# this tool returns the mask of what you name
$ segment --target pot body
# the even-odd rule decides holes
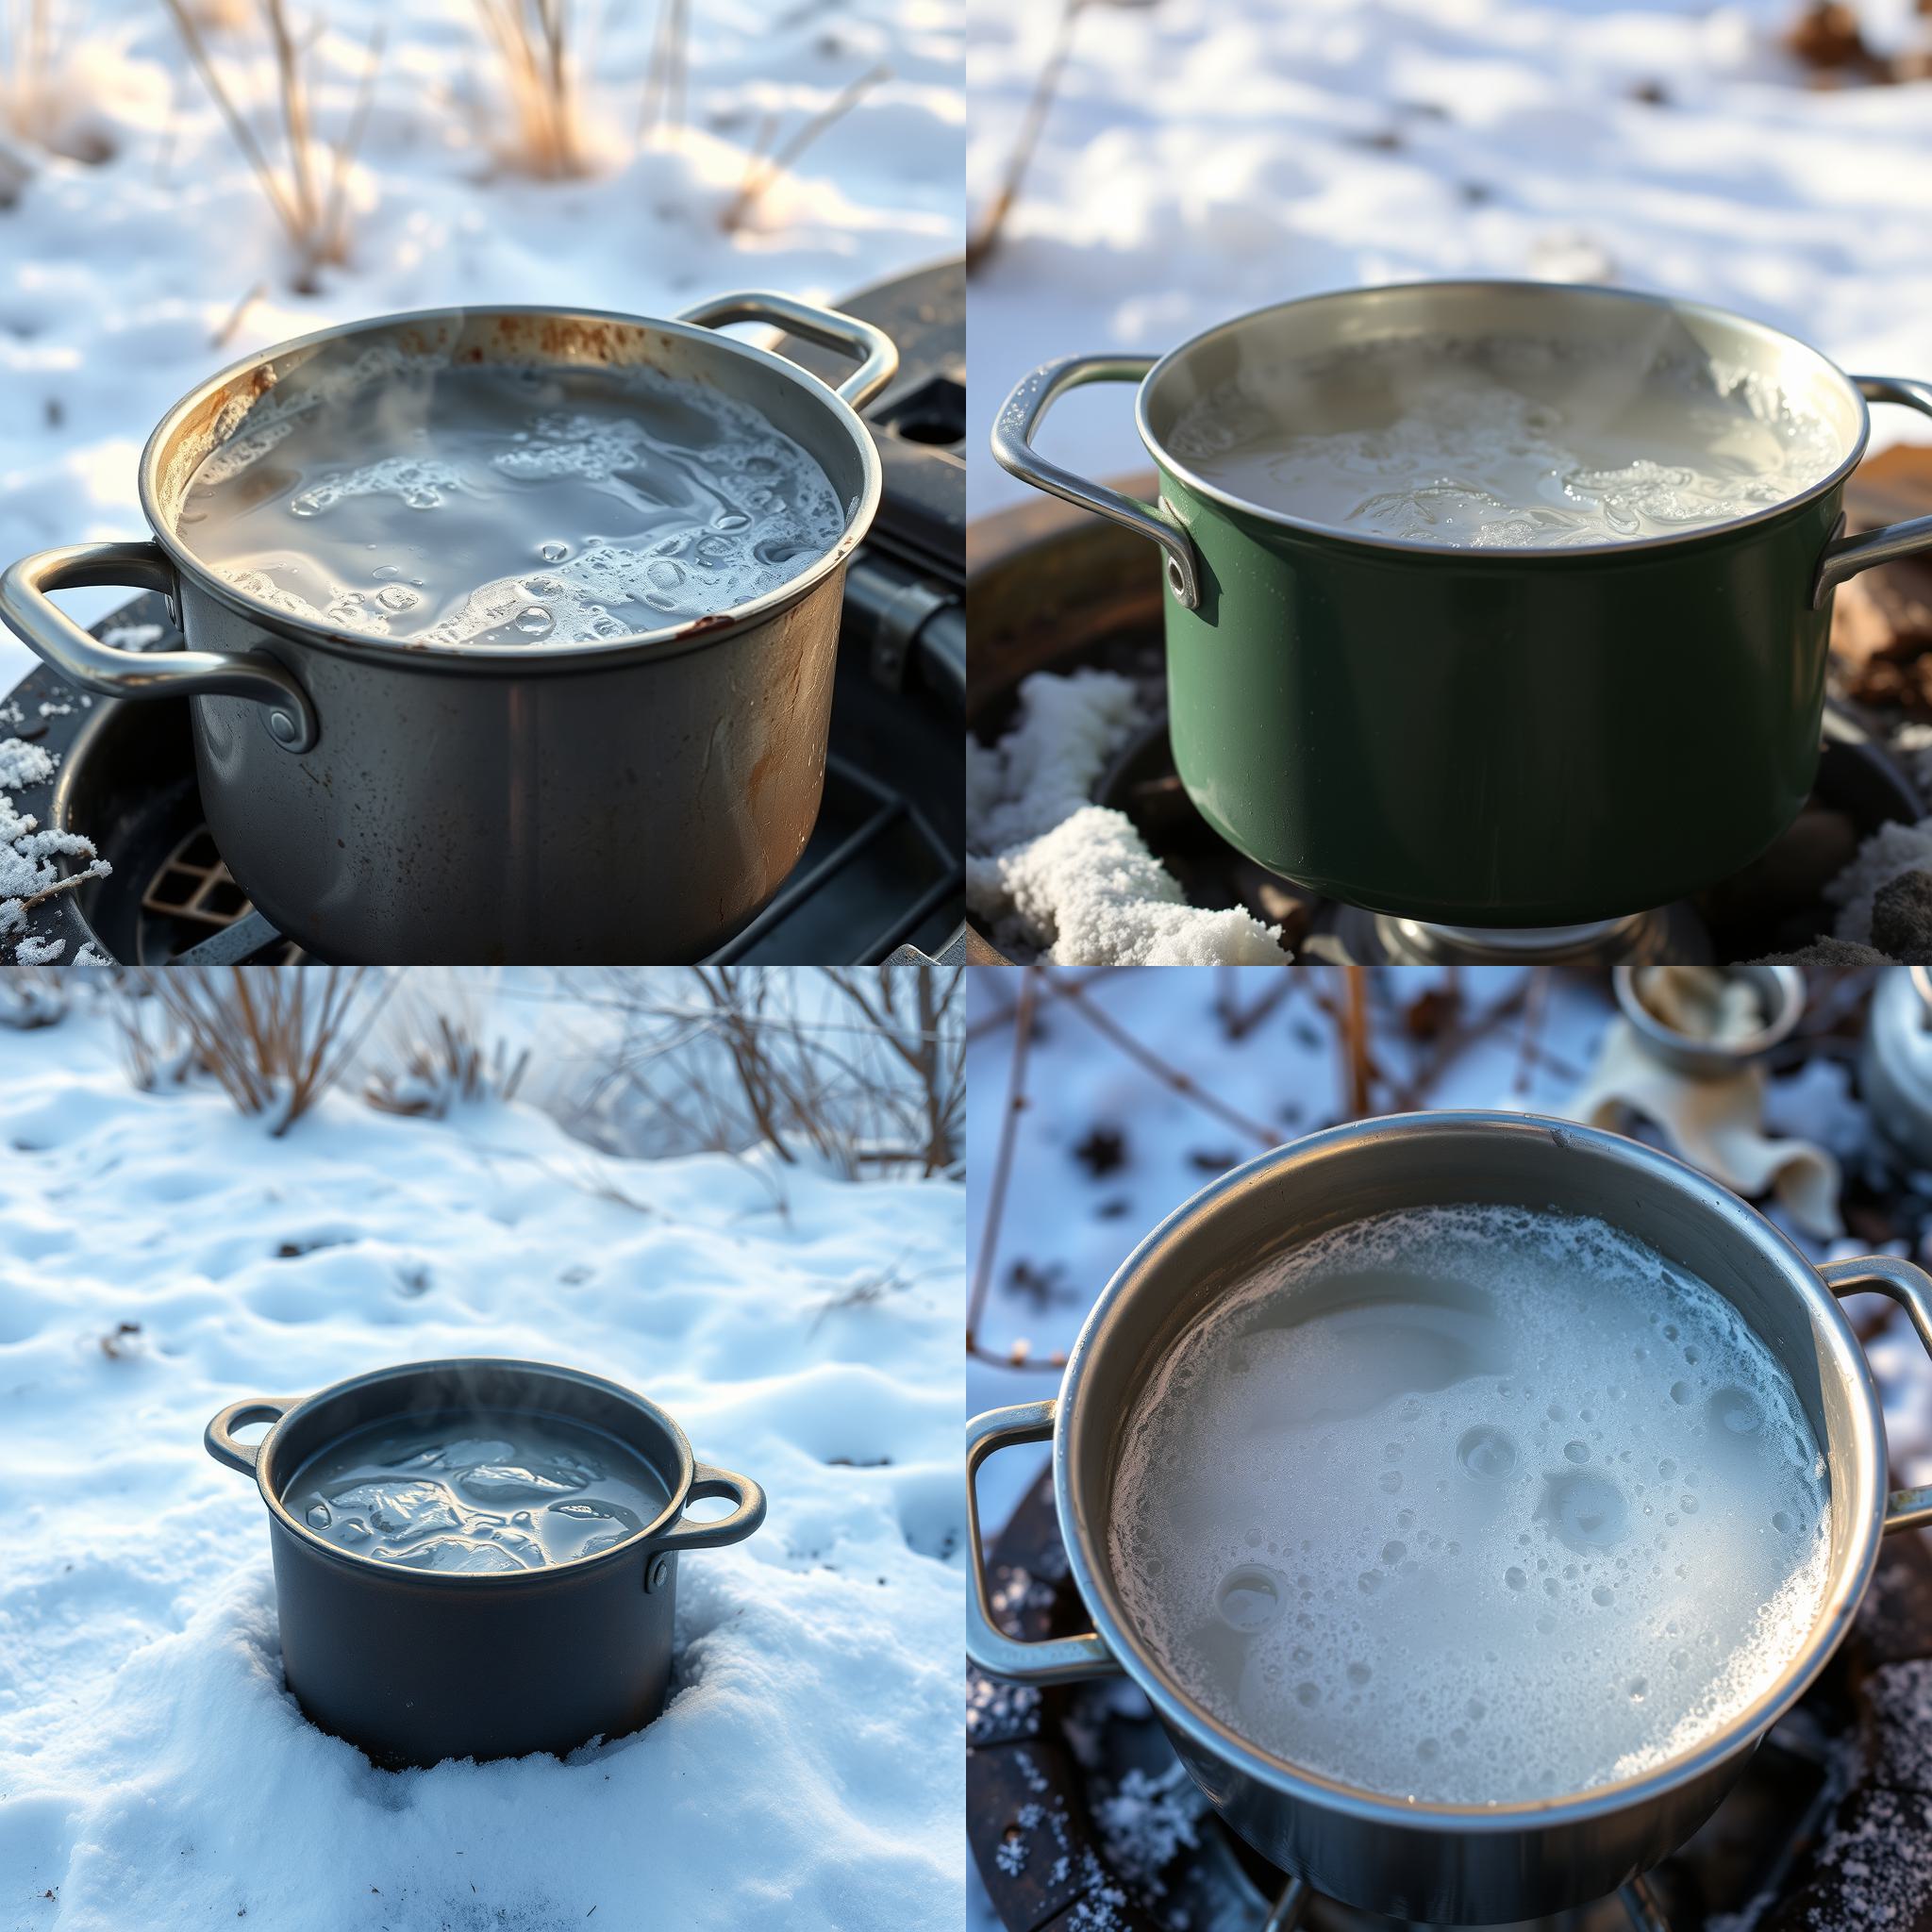
[[[1213,1806],[1259,1853],[1324,1894],[1370,1912],[1433,1924],[1493,1924],[1542,1916],[1607,1895],[1677,1848],[1713,1810],[1772,1724],[1802,1692],[1842,1638],[1869,1580],[1883,1527],[1924,1517],[1887,1503],[1879,1400],[1855,1337],[1833,1297],[1857,1282],[1905,1300],[1924,1333],[1932,1284],[1904,1262],[1834,1263],[1831,1285],[1762,1217],[1693,1169],[1620,1136],[1525,1116],[1443,1113],[1382,1119],[1321,1133],[1234,1171],[1172,1215],[1130,1257],[1096,1302],[1071,1354],[1058,1403],[981,1419],[969,1429],[969,1469],[993,1445],[1051,1433],[1057,1507],[1072,1575],[1094,1622],[1094,1635],[1024,1646],[996,1630],[984,1591],[969,1621],[969,1649],[981,1668],[1042,1683],[1123,1670],[1144,1690],[1186,1767]],[[1541,1803],[1489,1807],[1415,1804],[1345,1786],[1257,1750],[1183,1692],[1139,1637],[1109,1573],[1108,1520],[1122,1438],[1148,1374],[1215,1299],[1275,1256],[1344,1224],[1402,1207],[1491,1202],[1597,1216],[1639,1238],[1728,1297],[1788,1372],[1831,1469],[1830,1574],[1808,1638],[1780,1677],[1723,1730],[1651,1774]]]
[[[718,639],[646,660],[599,661],[565,673],[495,660],[475,667],[346,651],[307,651],[184,578],[180,612],[190,649],[223,655],[264,651],[295,669],[319,720],[317,743],[293,755],[272,736],[269,710],[244,696],[197,696],[191,701],[201,798],[216,842],[234,875],[279,931],[326,960],[409,963],[667,963],[700,958],[742,927],[774,896],[806,848],[822,797],[844,575],[843,565],[787,608]]]
[[[1256,310],[1207,330],[1161,357],[1074,356],[1035,371],[1010,395],[993,429],[993,453],[1013,475],[1130,527],[1164,552],[1169,724],[1177,770],[1191,799],[1219,834],[1258,864],[1341,901],[1384,913],[1463,927],[1552,927],[1628,916],[1683,896],[1745,866],[1792,821],[1807,796],[1819,754],[1832,589],[1870,564],[1932,546],[1932,517],[1852,538],[1840,537],[1843,488],[1869,438],[1868,398],[1932,411],[1932,384],[1847,375],[1795,338],[1708,306],[1608,289],[1484,280],[1336,291]],[[1711,391],[1766,397],[1820,426],[1819,475],[1785,499],[1718,525],[1550,549],[1462,546],[1395,540],[1350,524],[1315,523],[1240,497],[1189,467],[1189,412],[1204,399],[1282,391],[1366,346],[1395,347],[1424,367],[1445,341],[1527,340],[1573,360],[1582,393],[1609,375],[1687,372]],[[1158,473],[1158,501],[1141,501],[1063,470],[1034,449],[1033,432],[1057,395],[1099,381],[1137,383],[1136,425]]]
[[[671,1679],[677,1553],[740,1540],[762,1521],[765,1500],[755,1483],[695,1464],[680,1429],[660,1408],[613,1383],[554,1365],[479,1358],[408,1364],[350,1379],[297,1402],[268,1398],[232,1405],[210,1424],[207,1444],[219,1460],[253,1473],[269,1511],[281,1644],[288,1687],[309,1720],[389,1768],[571,1751],[595,1738],[616,1739],[647,1724],[662,1711]],[[375,1561],[327,1542],[284,1508],[281,1498],[306,1463],[345,1435],[367,1424],[482,1407],[540,1413],[611,1436],[653,1470],[670,1498],[658,1519],[612,1550],[539,1570],[481,1575],[418,1571]],[[686,1503],[703,1495],[733,1495],[741,1507],[716,1523],[680,1524]],[[273,1414],[276,1423],[258,1446],[235,1442],[231,1428]]]
[[[1841,485],[1769,523],[1616,556],[1419,554],[1287,527],[1211,504],[1163,467],[1164,504],[1195,544],[1201,586],[1196,608],[1165,598],[1170,731],[1178,773],[1192,801],[1220,835],[1259,864],[1344,903],[1455,925],[1550,926],[1627,914],[1681,897],[1745,866],[1794,819],[1809,792],[1819,751],[1831,608],[1811,603],[1820,562],[1840,518]]]

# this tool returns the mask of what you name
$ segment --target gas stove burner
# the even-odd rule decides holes
[[[1323,1897],[1261,1858],[1194,1797],[1191,1784],[1142,1697],[1121,1677],[1041,1693],[969,1672],[967,1810],[969,1841],[994,1908],[1009,1932],[1091,1925],[1112,1932],[1396,1932],[1396,1923]],[[1721,1932],[1724,1921],[1777,1932],[1874,1923],[1845,1907],[1839,1864],[1815,1856],[1833,1829],[1857,1836],[1862,1819],[1886,1816],[1896,1764],[1932,1745],[1916,1731],[1854,1772],[1870,1671],[1932,1651],[1932,1558],[1919,1537],[1893,1537],[1883,1545],[1877,1577],[1854,1634],[1791,1714],[1775,1727],[1714,1816],[1680,1851],[1623,1892],[1539,1923],[1539,1932]],[[1013,1633],[1032,1641],[1091,1628],[1066,1573],[1049,1472],[1044,1472],[993,1542],[987,1567],[995,1607]],[[1874,1861],[1890,1857],[1881,1837],[1868,1850]]]
[[[1708,936],[1690,907],[1679,905],[1617,919],[1552,928],[1497,929],[1440,925],[1344,906],[1335,915],[1334,937],[1350,963],[1442,965],[1707,963],[1713,958]]]
[[[1095,802],[1124,811],[1195,907],[1244,906],[1264,924],[1278,924],[1295,956],[1369,964],[1734,962],[1799,950],[1831,930],[1834,915],[1823,889],[1851,862],[1860,842],[1891,820],[1912,824],[1925,816],[1927,806],[1865,714],[1834,702],[1825,708],[1822,755],[1811,798],[1788,830],[1750,865],[1678,905],[1587,925],[1531,933],[1449,926],[1341,905],[1248,860],[1210,827],[1190,800],[1175,769],[1163,710],[1163,582],[1143,541],[1074,507],[1042,499],[975,522],[971,532],[967,599],[973,612],[974,655],[967,722],[982,742],[992,743],[1010,724],[1021,682],[1029,675],[1102,668],[1130,679],[1141,692],[1146,719],[1100,780]],[[1124,483],[1129,493],[1153,494],[1151,475]]]
[[[960,735],[965,695],[964,553],[964,278],[957,261],[880,284],[841,305],[890,332],[901,351],[900,374],[865,413],[880,450],[885,478],[881,513],[848,570],[823,807],[806,852],[772,904],[712,958],[712,963],[871,964],[896,958],[955,958],[964,953],[963,798]],[[35,907],[25,933],[7,936],[6,957],[24,940],[117,963],[291,963],[307,958],[253,905],[225,865],[201,813],[186,704],[147,701],[137,707],[86,697],[48,669],[37,668],[0,706],[0,738],[18,734],[54,754],[54,781],[8,794],[21,812],[92,840],[114,870]],[[149,595],[104,619],[97,632],[150,630],[152,650],[181,642],[161,599]],[[786,340],[782,352],[835,380],[850,372],[814,345]]]

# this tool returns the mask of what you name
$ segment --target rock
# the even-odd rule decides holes
[[[1904,964],[1932,964],[1932,874],[1920,869],[1904,872],[1878,890],[1873,901],[1872,938],[1874,945]]]
[[[1807,967],[1858,967],[1897,963],[1890,956],[1871,946],[1823,936],[1809,945],[1791,952],[1771,955],[1751,963],[1761,964],[1785,964]]]

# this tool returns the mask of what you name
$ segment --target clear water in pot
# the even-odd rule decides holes
[[[844,509],[817,459],[743,402],[654,371],[447,365],[420,360],[381,363],[361,382],[340,378],[272,392],[193,471],[175,514],[176,536],[221,577],[294,615],[347,632],[426,644],[574,644],[657,630],[724,611],[787,584],[832,547],[844,528]]]
[[[350,1434],[309,1458],[283,1493],[284,1507],[325,1541],[360,1556],[408,1569],[479,1574],[533,1570],[596,1554],[639,1533],[663,1511],[670,1493],[647,1463],[610,1436],[555,1419],[510,1411],[478,1409],[415,1422],[374,1424]]]

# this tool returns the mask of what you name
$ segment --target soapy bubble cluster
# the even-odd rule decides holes
[[[1210,483],[1254,504],[1325,527],[1385,539],[1474,548],[1557,548],[1639,540],[1731,522],[1788,500],[1824,477],[1840,455],[1833,430],[1753,376],[1723,377],[1707,366],[1566,350],[1554,343],[1503,337],[1470,340],[1433,338],[1362,346],[1308,362],[1249,367],[1200,395],[1182,414],[1170,439],[1175,455]]]
[[[1469,1205],[1405,1210],[1337,1229],[1222,1297],[1166,1357],[1132,1405],[1109,1513],[1109,1564],[1135,1631],[1187,1693],[1261,1749],[1344,1782],[1394,1796],[1476,1805],[1552,1798],[1630,1776],[1666,1762],[1745,1707],[1785,1667],[1809,1630],[1824,1583],[1830,1501],[1824,1465],[1788,1377],[1726,1299],[1603,1221]]]
[[[349,633],[435,645],[582,643],[659,630],[731,610],[787,585],[838,542],[847,513],[818,460],[749,405],[701,385],[645,370],[617,372],[385,364],[358,384],[319,379],[299,392],[275,391],[204,459],[184,489],[175,524],[184,541],[230,583],[281,609]]]

